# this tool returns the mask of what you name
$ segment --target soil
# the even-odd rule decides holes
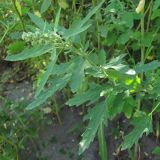
[[[70,108],[66,106],[61,109],[60,116],[62,122],[60,124],[55,115],[49,114],[47,115],[48,119],[47,124],[40,126],[40,129],[38,135],[39,138],[34,140],[34,145],[36,146],[36,150],[32,143],[28,141],[25,149],[20,154],[20,160],[99,160],[98,155],[98,144],[97,139],[93,142],[91,146],[82,156],[78,156],[78,144],[81,138],[81,133],[83,133],[84,129],[83,117],[81,112],[81,108]],[[2,78],[0,82],[1,88],[0,92],[2,96],[10,100],[15,101],[23,101],[30,102],[33,96],[33,90],[32,83],[27,79],[23,79],[25,80],[19,82],[14,79],[15,75],[13,73],[13,66],[6,64],[0,67],[0,71],[1,70],[0,74]],[[120,120],[122,125],[119,128],[127,128],[128,122],[123,123],[121,119],[117,118],[114,122],[109,122],[109,126],[106,130],[106,137],[108,148],[108,160],[130,160],[127,151],[119,152],[118,148],[121,142],[120,137],[117,137],[120,129],[116,129]],[[140,141],[140,156],[138,160],[160,160],[160,156],[155,156],[151,154],[153,149],[159,144],[153,136],[144,136]],[[9,78],[2,82],[3,77],[6,73],[9,74]],[[60,104],[63,104],[64,99],[59,98],[60,100]],[[16,77],[19,76],[17,72]]]

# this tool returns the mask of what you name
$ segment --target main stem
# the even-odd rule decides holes
[[[143,43],[145,30],[144,25],[145,27],[144,22],[144,8],[141,14],[142,14],[141,17],[142,15],[140,24],[141,26],[141,62],[140,60],[141,64],[144,64],[145,60],[145,48]],[[135,158],[136,156],[135,160],[136,159],[139,157],[137,156],[139,145],[137,142],[135,145]],[[139,96],[138,98],[138,102],[137,109],[140,110],[141,104],[141,100]],[[141,81],[143,82],[144,76],[142,72],[140,76],[141,77]]]
[[[108,160],[107,146],[105,136],[104,125],[102,121],[101,123],[98,130],[98,137],[99,147],[99,151],[100,159],[103,160]]]

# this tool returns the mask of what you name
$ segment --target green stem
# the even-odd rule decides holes
[[[1,39],[0,40],[0,45],[3,41],[3,40],[6,36],[9,31],[9,28],[7,28],[4,32],[4,33]]]
[[[134,153],[135,153],[133,157],[134,157],[135,160],[139,159],[138,158],[138,153],[139,143],[137,142],[134,147]]]
[[[151,1],[146,9],[144,13],[144,17],[145,17],[150,9],[150,8],[152,5],[151,6],[152,1]],[[123,52],[127,49],[130,44],[130,40],[125,46],[123,50]],[[139,23],[135,30],[136,31],[138,31],[140,29],[141,25],[141,23]]]
[[[141,64],[144,64],[145,58],[145,48],[143,43],[145,30],[144,27],[145,22],[144,21],[144,15],[145,17],[144,13],[144,9],[143,8],[141,15],[142,13],[141,17],[142,15],[140,23],[141,27]],[[139,93],[137,96],[137,110],[139,111],[141,107],[141,100],[139,96]],[[134,150],[135,148],[135,152],[136,160],[138,156],[137,156],[139,144],[137,143],[136,142],[135,146]],[[144,77],[143,73],[140,74],[141,80],[143,82]]]
[[[76,12],[76,0],[73,0],[72,5],[72,7],[74,11],[75,14]]]
[[[148,32],[149,30],[151,18],[152,10],[153,0],[151,0],[151,2],[149,4],[149,12],[148,16],[147,27],[146,31]]]
[[[104,125],[102,121],[98,130],[98,135],[99,149],[99,153],[101,160],[108,160],[107,147],[106,141],[105,138],[104,129]]]
[[[149,116],[152,116],[153,112],[159,107],[160,103],[160,101],[153,109],[149,114]]]
[[[62,123],[59,113],[58,105],[54,96],[54,105],[57,118],[60,125],[62,124]]]
[[[134,154],[132,150],[130,149],[128,149],[129,158],[132,160],[135,160]]]
[[[35,11],[35,0],[32,0],[32,7],[34,13]]]
[[[145,30],[144,29],[144,10],[142,11],[141,24],[141,64],[144,64],[145,56],[145,48],[143,43]],[[143,72],[141,75],[141,79],[143,82]]]
[[[159,137],[160,133],[159,134],[160,129],[159,116],[159,114],[157,114],[156,117],[156,136],[158,141]]]
[[[79,11],[77,11],[83,13],[84,1],[85,0],[81,0],[81,4],[79,8]]]

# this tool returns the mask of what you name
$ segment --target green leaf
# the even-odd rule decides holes
[[[122,54],[116,57],[114,57],[109,61],[110,62],[106,64],[110,66],[111,65],[112,66],[118,64],[122,64],[120,63],[124,62],[124,58],[126,55],[127,54]]]
[[[53,50],[54,54],[53,52],[54,56],[55,57],[51,59],[53,60],[48,64],[47,69],[44,74],[43,74],[41,79],[38,85],[38,87],[35,94],[35,97],[37,97],[43,89],[49,77],[52,73],[52,71],[57,59],[56,50]]]
[[[152,154],[155,154],[160,155],[160,147],[158,145],[157,148],[156,146],[152,152]]]
[[[132,28],[134,23],[133,24],[134,20],[133,13],[129,12],[124,12],[122,16],[122,21],[127,27]]]
[[[24,60],[30,58],[36,57],[44,54],[52,50],[53,48],[54,47],[50,44],[48,44],[46,45],[41,46],[39,45],[35,46],[31,48],[28,48],[24,49],[21,53],[14,55],[8,55],[5,60],[10,61],[17,61]]]
[[[128,75],[135,76],[136,74],[136,72],[134,70],[130,69],[129,68],[127,65],[121,64],[123,63],[123,59],[125,56],[125,54],[123,54],[119,56],[111,59],[108,63],[102,66],[102,68],[106,70],[106,72],[114,72],[116,74],[115,70],[116,71],[120,72],[119,73]]]
[[[81,22],[80,27],[81,27],[86,23],[87,23],[92,16],[100,9],[102,5],[105,1],[106,0],[101,0],[101,2],[100,3],[96,5],[97,6],[93,8]]]
[[[131,118],[133,111],[133,109],[137,106],[136,101],[132,98],[134,97],[128,96],[130,97],[125,97],[124,101],[123,112],[127,118]]]
[[[129,149],[136,143],[138,142],[139,138],[141,138],[144,133],[149,134],[152,130],[152,117],[147,115],[146,116],[135,118],[135,120],[133,122],[134,128],[128,135],[124,137],[124,142],[122,144],[122,148],[121,148],[122,150]]]
[[[24,41],[16,41],[12,43],[7,47],[9,55],[10,54],[14,54],[22,51],[23,49],[24,51],[25,43]]]
[[[73,69],[71,80],[70,85],[72,92],[76,92],[79,88],[82,82],[85,75],[84,74],[85,63],[84,59],[83,59],[79,57],[75,59],[74,64],[75,62],[75,67]]]
[[[60,17],[61,9],[60,7],[56,16],[54,27],[54,32],[56,33],[58,29],[58,25]]]
[[[111,92],[109,96],[108,94],[107,101],[108,109],[109,117],[111,120],[119,113],[121,113],[124,105],[124,95],[121,93],[116,93],[115,90],[112,94]]]
[[[105,1],[106,0],[102,0],[102,2],[101,2],[95,7],[90,11],[84,19],[80,20],[76,23],[73,23],[69,29],[67,30],[66,31],[64,37],[67,39],[76,35],[82,32],[83,32],[88,29],[91,25],[92,24],[85,24],[88,23],[89,19],[95,14]]]
[[[49,24],[41,18],[31,13],[28,13],[28,14],[32,21],[37,27],[43,31],[47,31],[52,30],[52,28],[50,24]]]
[[[66,31],[65,35],[64,35],[66,39],[67,39],[74,36],[79,34],[83,32],[88,29],[91,25],[91,24],[86,25],[80,28],[79,25],[79,23],[76,27],[74,26],[73,25],[70,29]]]
[[[105,119],[107,113],[106,102],[104,101],[98,104],[93,108],[90,111],[89,116],[89,120],[90,120],[87,128],[85,132],[83,133],[82,137],[83,137],[81,142],[80,143],[79,151],[79,155],[83,153],[89,146],[90,144],[94,139],[98,130],[98,129]]]
[[[156,69],[160,67],[160,62],[156,60],[155,60],[151,62],[146,64],[142,64],[140,63],[136,65],[135,70],[137,73],[141,73],[150,71],[154,71]]]
[[[154,33],[150,32],[147,32],[147,34],[146,32],[142,41],[142,44],[146,47],[152,46],[150,45],[152,44],[154,37]]]
[[[51,1],[49,0],[43,0],[43,2],[41,6],[41,11],[40,9],[41,14],[48,10],[48,9],[51,5]]]
[[[59,75],[69,72],[71,72],[71,70],[75,64],[69,61],[69,62],[58,64],[60,65],[55,64],[57,65],[54,65],[52,72],[53,76],[55,73],[55,75]]]
[[[107,35],[106,45],[110,47],[111,45],[115,44],[116,40],[117,42],[117,37],[116,33],[109,31]]]
[[[157,10],[154,10],[151,16],[151,20],[153,20],[158,17],[160,17],[160,9],[155,9]]]
[[[61,8],[66,9],[69,7],[68,2],[67,4],[66,0],[58,0],[58,3]]]
[[[105,87],[94,83],[92,84],[91,84],[89,89],[85,92],[77,94],[72,98],[68,100],[66,104],[70,106],[75,106],[73,105],[79,106],[84,103],[89,102],[89,104],[92,104],[96,102],[100,97],[100,94],[103,90],[104,88]]]
[[[98,54],[98,58],[99,62],[100,65],[104,65],[106,62],[107,53],[102,49],[101,49]]]
[[[154,1],[153,10],[157,10],[160,6],[160,1],[158,0],[156,0]]]
[[[121,34],[118,39],[118,43],[123,45],[127,43],[129,40],[132,34],[133,33],[129,30],[130,31],[126,31],[126,32]]]
[[[49,97],[53,96],[55,92],[64,88],[67,84],[70,79],[70,75],[71,76],[69,73],[68,75],[63,76],[65,77],[58,78],[60,77],[55,77],[52,81],[51,85],[48,90],[47,90],[41,94],[37,97],[36,98],[33,102],[26,107],[27,111],[28,110],[34,109],[38,107],[42,104],[46,102]]]

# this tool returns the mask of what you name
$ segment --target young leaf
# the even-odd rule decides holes
[[[35,94],[35,97],[37,97],[43,89],[49,77],[52,73],[53,68],[57,59],[56,51],[54,49],[53,53],[54,51],[54,58],[52,58],[52,61],[48,64],[47,69],[44,74],[43,74],[41,79],[38,85],[38,87]]]
[[[40,12],[41,12],[41,14],[45,12],[46,10],[47,12],[47,10],[51,5],[51,1],[49,0],[43,0],[43,1]]]
[[[121,148],[122,150],[129,149],[136,143],[138,142],[139,138],[142,138],[140,137],[144,134],[142,133],[147,133],[147,134],[151,132],[152,130],[152,117],[147,115],[146,116],[135,118],[135,120],[133,122],[134,128],[128,135],[124,137],[124,142],[122,144],[122,148]]]
[[[103,122],[105,118],[107,113],[106,102],[104,101],[98,104],[93,108],[92,109],[89,114],[89,118],[90,120],[87,128],[85,132],[83,133],[82,138],[83,136],[81,143],[80,141],[79,154],[81,154],[88,148],[90,144],[94,139],[98,130],[98,129]]]
[[[50,44],[47,44],[42,46],[38,45],[37,45],[31,48],[27,48],[22,51],[21,53],[14,55],[8,55],[5,60],[10,61],[17,61],[24,60],[30,58],[36,57],[44,54],[52,50],[53,48],[54,47]]]
[[[64,88],[68,82],[70,78],[70,74],[67,74],[69,75],[65,75],[64,77],[58,78],[60,77],[55,77],[52,81],[50,88],[46,91],[41,94],[30,104],[25,108],[28,110],[34,109],[38,107],[42,104],[45,103],[48,98],[54,95],[55,92]]]

